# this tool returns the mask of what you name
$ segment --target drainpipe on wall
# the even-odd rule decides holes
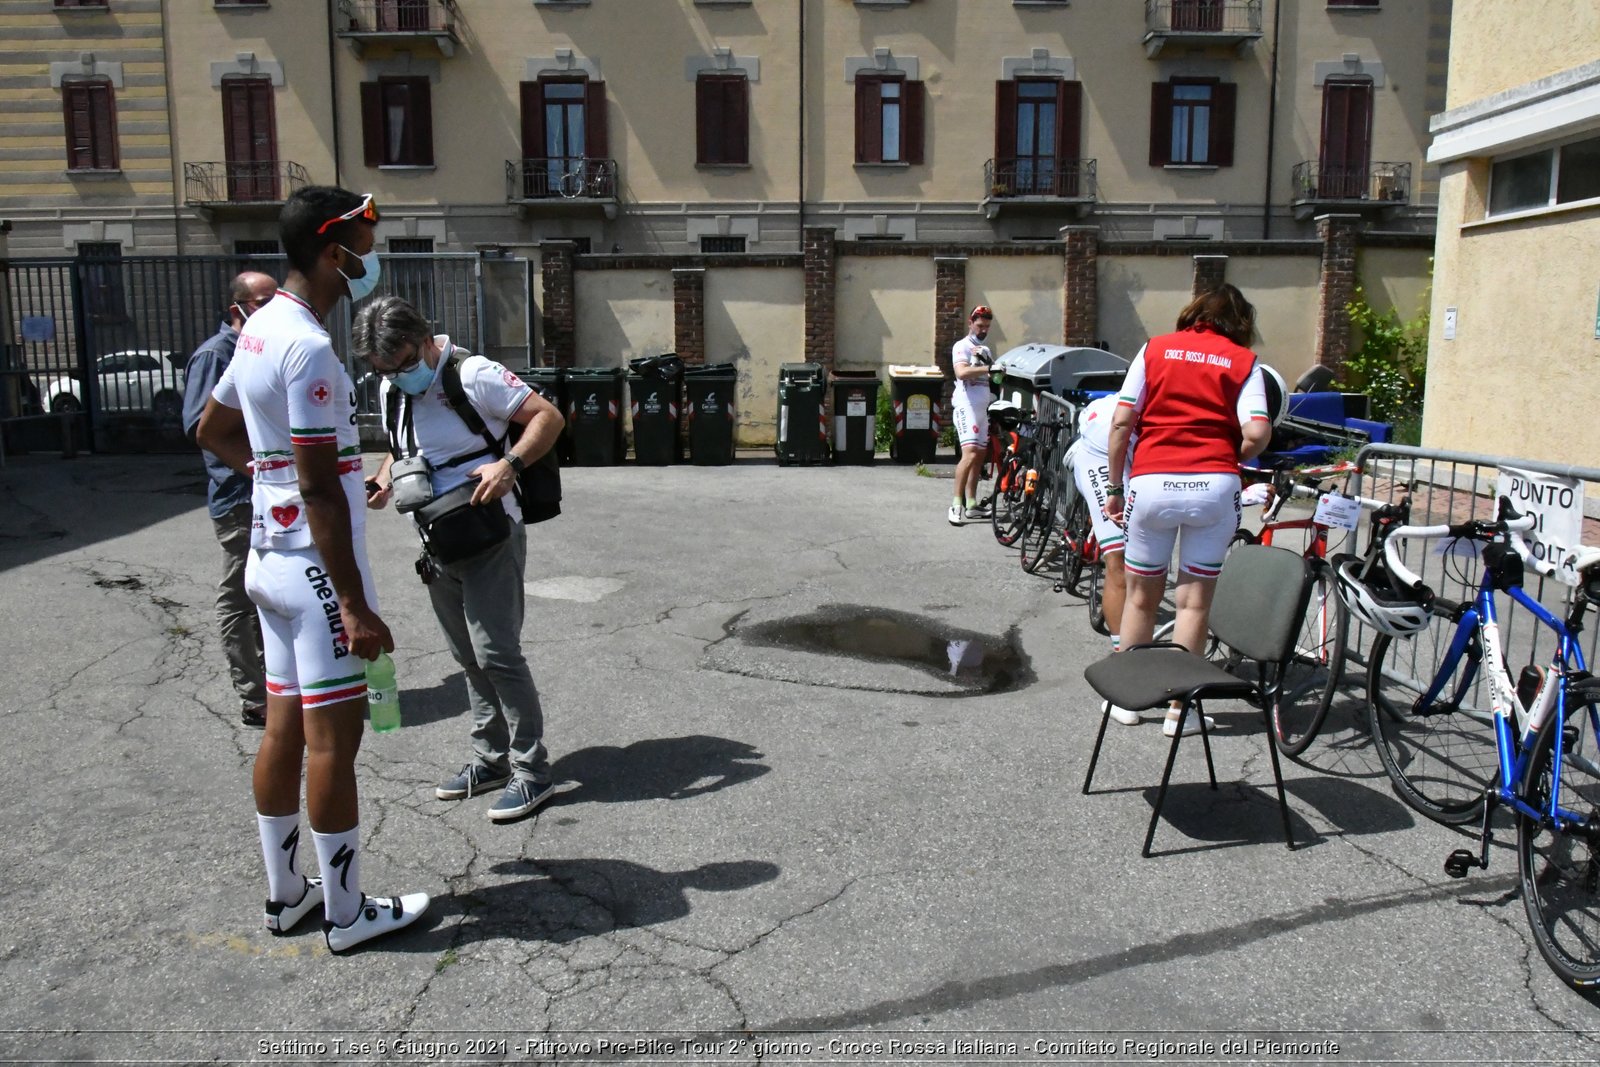
[[[1274,154],[1275,145],[1278,73],[1279,65],[1279,46],[1281,31],[1281,12],[1282,0],[1274,0],[1273,33],[1270,64],[1269,99],[1269,115],[1267,136],[1265,185],[1263,197],[1263,240],[1270,239],[1271,231]]]
[[[175,253],[181,257],[184,253],[184,242],[180,212],[180,193],[182,189],[182,174],[174,107],[174,84],[170,73],[173,53],[170,34],[170,2],[162,1],[160,15],[162,24],[165,109],[168,126],[169,170],[173,177],[172,192],[172,203],[175,246]]]
[[[797,246],[802,252],[805,246],[804,229],[804,219],[806,164],[806,136],[805,132],[806,114],[805,40],[806,28],[806,8],[808,0],[797,0],[799,10],[798,29],[798,86],[797,155],[798,159],[797,190]]]
[[[336,68],[335,4],[329,2],[327,9],[328,70],[330,82],[329,95],[332,123],[331,134],[334,169],[333,185],[342,187],[340,140],[339,107]]]

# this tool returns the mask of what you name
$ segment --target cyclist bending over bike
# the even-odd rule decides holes
[[[1246,346],[1254,332],[1254,309],[1235,286],[1227,284],[1194,299],[1178,316],[1176,332],[1150,339],[1134,360],[1120,390],[1108,443],[1109,470],[1122,473],[1134,431],[1140,440],[1128,484],[1107,486],[1106,515],[1128,531],[1124,555],[1127,599],[1120,622],[1124,648],[1150,641],[1175,543],[1180,549],[1174,640],[1198,655],[1203,654],[1215,581],[1240,518],[1239,464],[1264,452],[1272,436],[1266,394],[1256,355]],[[1180,729],[1181,708],[1170,709],[1163,731],[1170,736]],[[1186,733],[1200,730],[1198,717],[1181,724]]]
[[[958,436],[960,455],[955,474],[954,497],[948,511],[948,521],[953,525],[960,525],[969,520],[987,520],[989,513],[980,507],[978,489],[984,453],[988,446],[988,407],[990,399],[990,368],[994,360],[991,351],[982,343],[988,334],[994,313],[987,305],[977,305],[969,315],[970,333],[952,346],[952,364],[956,380],[952,397],[952,417]]]
[[[1127,468],[1125,463],[1121,478],[1110,477],[1109,434],[1119,396],[1111,394],[1086,404],[1078,420],[1078,436],[1066,456],[1078,491],[1088,504],[1088,510],[1104,571],[1102,586],[1102,609],[1113,652],[1120,651],[1121,622],[1126,592],[1123,560],[1126,537],[1124,530],[1106,514],[1108,487],[1126,482]],[[1142,720],[1139,712],[1111,705],[1111,718],[1124,725],[1138,725]],[[1131,454],[1134,445],[1131,439],[1126,451]]]

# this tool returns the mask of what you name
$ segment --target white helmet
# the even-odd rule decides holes
[[[1288,412],[1289,390],[1282,376],[1275,369],[1263,362],[1256,364],[1262,371],[1266,395],[1268,415],[1273,426],[1279,425]]]
[[[1335,567],[1337,590],[1340,598],[1358,621],[1391,637],[1404,638],[1418,633],[1428,625],[1431,613],[1419,600],[1400,597],[1391,591],[1376,589],[1362,582],[1358,576],[1362,561],[1358,559],[1351,559]]]

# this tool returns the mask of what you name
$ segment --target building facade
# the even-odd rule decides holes
[[[1435,189],[1422,161],[1425,116],[1442,108],[1449,0],[1124,0],[1110,5],[1073,0],[648,0],[332,0],[315,15],[281,0],[14,0],[0,16],[10,74],[1,149],[9,176],[0,211],[14,222],[13,250],[55,250],[79,216],[113,216],[138,250],[223,251],[271,239],[269,206],[301,181],[335,182],[377,193],[400,241],[462,251],[569,237],[591,252],[797,252],[804,225],[832,225],[842,238],[925,241],[1054,240],[1063,224],[1091,220],[1108,239],[1268,239],[1312,236],[1314,214],[1351,209],[1378,230],[1432,233]]]
[[[1532,0],[1520,5],[1460,5],[1451,45],[1448,109],[1433,119],[1429,159],[1442,168],[1435,277],[1432,300],[1423,444],[1435,447],[1595,467],[1600,453],[1600,430],[1592,416],[1595,360],[1600,359],[1600,8],[1583,0]]]

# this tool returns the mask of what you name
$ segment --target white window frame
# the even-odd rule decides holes
[[[1600,130],[1592,130],[1553,143],[1491,157],[1489,161],[1489,186],[1484,203],[1484,221],[1500,221],[1538,215],[1556,211],[1600,205],[1600,196],[1568,201],[1557,201],[1561,163],[1561,150],[1569,145],[1600,139]],[[1494,168],[1499,164],[1543,154],[1551,155],[1550,177],[1545,203],[1498,212],[1491,209],[1494,193]]]

